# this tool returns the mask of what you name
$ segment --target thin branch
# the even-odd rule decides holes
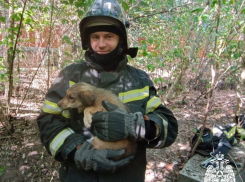
[[[189,156],[187,157],[191,158],[195,153],[197,147],[201,141],[201,140],[203,133],[204,130],[206,126],[206,123],[209,111],[210,104],[213,96],[213,93],[215,85],[215,70],[213,58],[211,60],[211,75],[212,79],[210,91],[209,91],[207,104],[205,110],[203,123],[202,121],[202,127],[200,131],[200,134],[197,141],[194,146]],[[216,31],[215,42],[213,50],[213,53],[215,53],[217,48],[217,42],[218,30],[220,23],[220,16],[221,0],[219,0],[219,5],[217,9],[217,26]]]
[[[4,114],[3,107],[1,103],[0,104],[0,110],[2,117],[3,115],[3,120],[7,121],[8,120],[7,118],[6,116],[5,118],[6,114]],[[12,135],[12,131],[11,133],[10,131],[7,127],[6,124],[5,126],[6,122],[5,123],[5,125],[2,120],[1,118],[0,122],[7,132],[11,135]]]
[[[243,0],[238,12],[235,18],[232,22],[232,25],[229,27],[231,27],[227,35],[226,40],[228,41],[225,41],[223,45],[220,47],[226,47],[226,45],[228,45],[233,39],[236,35],[235,35],[231,37],[230,36],[232,34],[232,30],[234,27],[234,26],[237,22],[238,18],[241,13],[241,11],[245,2],[244,0]],[[230,39],[228,38],[230,37]]]
[[[18,106],[16,110],[16,113],[14,114],[17,114],[19,110],[19,109],[22,105],[24,101],[25,100],[28,93],[32,84],[34,79],[36,76],[42,64],[47,52],[48,52],[50,45],[50,39],[52,30],[54,26],[53,26],[54,24],[54,22],[52,26],[50,26],[49,36],[49,40],[46,47],[40,63],[39,64],[37,69],[33,76],[29,85],[23,98],[21,102]],[[53,14],[52,12],[51,14]],[[53,8],[52,9],[53,11]]]
[[[134,18],[128,19],[131,20],[129,21],[134,20],[147,17],[153,16],[159,14],[169,13],[172,12],[176,13],[180,13],[181,12],[176,12],[172,11],[175,10],[175,9],[187,6],[191,4],[194,4],[192,3],[188,3],[186,4],[185,4],[181,6],[177,6],[172,8],[168,10],[165,10],[149,14],[145,15],[142,15]],[[181,11],[182,13],[185,12],[189,12],[187,11]]]
[[[27,0],[22,3],[24,3],[22,11],[19,25],[18,30],[15,41],[13,51],[12,58],[11,56],[11,61],[9,65],[9,78],[8,95],[7,105],[8,109],[8,115],[9,113],[10,101],[12,90],[13,71],[15,55],[17,47],[17,42],[18,44],[19,37],[21,33],[21,29],[23,20],[23,16],[25,11]]]
[[[48,46],[48,50],[47,48],[48,54],[48,76],[47,85],[47,89],[49,89],[49,85],[50,79],[49,81],[50,77],[50,53],[49,55],[50,44],[52,32],[53,26],[54,25],[53,20],[54,4],[54,0],[53,0],[51,4],[51,8],[50,27],[49,31],[48,44],[47,42]]]
[[[23,20],[24,10],[25,12],[26,4],[27,0],[23,2],[24,4],[23,9],[21,15],[21,17],[19,25],[17,34],[14,46],[12,58],[12,62],[14,62],[16,50],[17,49],[17,45],[21,31],[22,24]]]

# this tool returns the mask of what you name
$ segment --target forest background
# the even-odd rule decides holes
[[[147,181],[168,180],[173,181],[178,179],[178,171],[172,166],[182,167],[188,158],[184,153],[189,152],[189,143],[194,129],[198,124],[211,126],[214,122],[225,123],[234,122],[234,117],[243,113],[245,72],[245,0],[124,0],[120,0],[130,23],[128,34],[130,45],[139,47],[138,56],[133,59],[129,58],[129,64],[146,71],[151,77],[164,104],[173,110],[180,124],[180,138],[173,147],[165,151],[149,151],[148,159],[149,163],[146,177]],[[19,180],[36,181],[52,181],[57,179],[57,163],[47,164],[51,160],[38,140],[38,131],[35,120],[42,106],[46,92],[61,69],[69,64],[83,60],[84,52],[81,47],[78,25],[86,8],[91,4],[92,0],[0,0],[0,120],[0,158],[0,177],[8,179],[15,175],[5,175],[14,172]],[[174,152],[175,156],[167,156]],[[170,159],[162,160],[163,156]]]

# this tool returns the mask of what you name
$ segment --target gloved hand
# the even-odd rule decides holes
[[[102,101],[102,104],[104,107],[108,112],[99,112],[93,115],[92,120],[92,127],[94,130],[94,134],[99,138],[102,140],[107,141],[116,141],[128,138],[137,141],[143,140],[145,137],[145,122],[143,116],[141,112],[132,113],[128,113],[122,109],[115,105],[106,101]]]
[[[118,157],[122,156],[123,155],[125,151],[124,149],[118,150],[111,150],[107,149],[101,150],[97,150],[93,149],[91,144],[89,142],[85,141],[77,151],[76,151],[74,159],[76,165],[79,169],[81,168],[87,171],[93,169],[94,171],[101,172],[113,172],[117,170],[117,169],[127,165],[133,158],[133,156],[130,156],[117,161],[111,160],[111,158]]]

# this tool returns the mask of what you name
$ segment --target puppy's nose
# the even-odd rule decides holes
[[[58,104],[58,107],[61,107],[61,102],[58,102],[57,106]]]

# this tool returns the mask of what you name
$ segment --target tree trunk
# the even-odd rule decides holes
[[[5,94],[7,101],[7,114],[9,114],[10,103],[10,99],[12,95],[13,85],[13,70],[14,66],[13,57],[13,52],[14,38],[10,38],[9,41],[7,49],[6,68],[7,66],[8,81],[7,86],[5,88]],[[10,17],[9,19],[9,23],[10,31],[8,35],[6,36],[10,37],[14,37],[14,30],[13,32],[14,24],[14,19],[13,21]],[[14,11],[13,6],[14,8],[14,1],[9,1],[10,6],[9,11],[9,16],[11,16],[12,15]],[[10,35],[12,36],[9,36]]]

